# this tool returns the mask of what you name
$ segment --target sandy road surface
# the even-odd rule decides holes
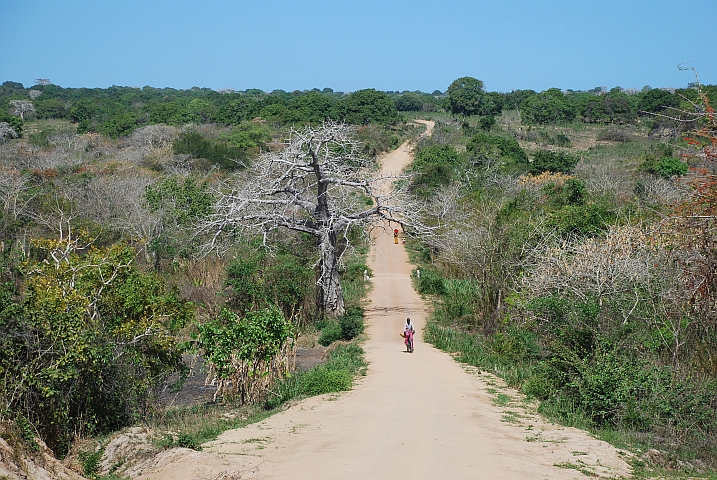
[[[373,287],[367,312],[367,340],[364,346],[370,366],[367,376],[350,392],[307,399],[281,413],[252,426],[226,432],[200,452],[192,452],[145,469],[141,478],[164,479],[174,478],[339,479],[562,479],[587,478],[579,469],[603,476],[616,477],[629,474],[629,468],[611,446],[575,429],[558,427],[542,421],[525,407],[515,393],[503,387],[494,377],[464,368],[447,355],[422,342],[420,331],[426,317],[426,307],[411,286],[411,269],[403,245],[395,245],[388,231],[378,231],[369,259],[373,274]],[[407,316],[411,317],[418,330],[414,354],[405,354],[400,332]],[[396,172],[411,159],[405,145],[383,159],[384,171]],[[512,401],[497,406],[494,401],[498,393],[512,396]]]

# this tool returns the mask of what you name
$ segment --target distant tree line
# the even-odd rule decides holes
[[[571,122],[577,120],[587,123],[631,123],[643,116],[655,121],[654,114],[669,112],[671,117],[677,115],[678,110],[688,111],[699,98],[697,90],[692,88],[669,90],[645,88],[638,92],[629,93],[618,86],[608,91],[596,89],[585,92],[580,92],[569,90],[564,92],[554,87],[540,93],[530,90],[517,90],[505,95],[505,108],[518,110],[524,122],[532,124],[551,124]],[[717,86],[704,87],[710,96],[717,98]]]
[[[274,125],[317,123],[330,119],[340,120],[353,125],[390,124],[399,120],[396,104],[386,93],[371,89],[360,90],[349,94],[334,92],[330,89],[295,92],[290,93],[278,90],[268,93],[255,89],[238,92],[219,92],[206,88],[194,88],[187,90],[147,87],[141,88],[113,86],[105,89],[65,88],[54,85],[36,85],[27,89],[20,83],[7,81],[0,86],[0,121],[14,122],[19,129],[23,123],[13,111],[12,102],[18,100],[29,102],[33,107],[34,118],[51,119],[66,119],[76,123],[78,133],[97,132],[115,138],[122,137],[143,126],[153,124],[180,125],[191,124],[212,124],[235,125],[258,117]]]
[[[540,92],[529,90],[517,90],[507,93],[485,91],[483,81],[470,77],[463,77],[454,81],[445,93],[436,90],[430,94],[418,91],[388,92],[366,89],[351,93],[335,92],[331,88],[289,92],[277,90],[267,93],[258,89],[220,91],[195,87],[185,90],[152,87],[66,88],[48,83],[34,85],[28,89],[18,82],[7,81],[0,85],[0,120],[18,136],[22,135],[22,124],[27,118],[66,119],[76,123],[78,133],[97,132],[115,138],[125,136],[140,127],[152,124],[180,125],[193,124],[212,124],[233,125],[259,118],[273,125],[314,124],[333,119],[356,125],[397,123],[400,112],[429,112],[443,110],[458,116],[480,116],[485,119],[481,124],[488,130],[492,124],[491,119],[506,110],[517,110],[525,123],[539,125],[581,121],[587,123],[631,123],[647,115],[654,122],[653,114],[672,109],[689,110],[690,105],[699,99],[694,88],[671,90],[644,88],[640,91],[629,92],[619,87],[608,90],[597,88],[587,91],[562,90],[553,88]],[[702,87],[709,97],[717,100],[717,86]]]

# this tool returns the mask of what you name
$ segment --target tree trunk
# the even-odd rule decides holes
[[[319,239],[319,247],[321,254],[320,270],[320,275],[318,283],[319,288],[317,292],[317,304],[324,312],[334,316],[344,315],[345,309],[343,295],[340,283],[340,279],[338,269],[338,260],[336,252],[336,234],[333,232],[325,232]]]

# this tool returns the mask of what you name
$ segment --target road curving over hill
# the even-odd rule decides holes
[[[369,366],[367,375],[349,392],[306,399],[282,412],[256,424],[223,433],[216,441],[205,444],[202,452],[188,451],[158,459],[133,478],[162,479],[252,478],[256,479],[329,480],[409,478],[414,479],[572,479],[590,476],[611,477],[629,476],[630,468],[612,446],[576,429],[557,426],[539,418],[517,393],[504,387],[499,379],[456,363],[451,356],[421,341],[421,330],[427,318],[427,306],[412,288],[410,264],[403,244],[396,245],[389,230],[376,229],[369,259],[373,285],[367,310],[367,340],[364,345]],[[382,159],[383,172],[399,172],[411,159],[408,142]],[[418,329],[414,354],[405,353],[399,333],[408,316]],[[433,122],[424,122],[430,132]]]

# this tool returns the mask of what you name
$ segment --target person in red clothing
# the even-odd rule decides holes
[[[404,342],[406,346],[408,353],[413,353],[414,349],[414,344],[413,346],[414,341],[413,337],[414,337],[415,330],[411,322],[410,318],[407,318],[406,323],[404,326]]]

